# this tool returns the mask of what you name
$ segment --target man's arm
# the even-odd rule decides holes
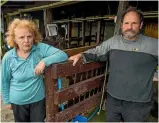
[[[83,59],[85,63],[93,61],[106,61],[108,57],[108,53],[110,50],[110,46],[111,40],[106,40],[108,41],[105,41],[99,45],[94,48],[88,50],[82,53]]]
[[[113,38],[112,38],[108,40],[103,42],[103,43],[98,46],[97,46],[94,48],[88,50],[82,53],[80,53],[70,57],[70,58],[68,59],[73,61],[73,66],[75,66],[78,61],[82,58],[83,58],[84,62],[85,63],[93,61],[106,61],[108,57],[108,53],[110,49],[110,43],[112,42]]]

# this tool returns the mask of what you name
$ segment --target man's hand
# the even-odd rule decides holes
[[[79,54],[72,56],[67,60],[71,61],[72,59],[73,63],[73,66],[77,65],[76,64],[80,59],[81,57],[82,59],[82,56],[79,52]]]
[[[9,104],[5,106],[7,109],[12,110],[12,108],[11,104]]]
[[[41,60],[36,66],[34,70],[34,74],[37,75],[38,75],[42,74],[45,68],[45,63]]]

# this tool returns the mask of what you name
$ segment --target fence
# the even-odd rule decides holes
[[[103,64],[91,62],[92,63],[83,64],[82,60],[75,65],[77,66],[72,66],[72,62],[66,62],[52,65],[46,69],[45,74],[46,97],[46,121],[49,122],[62,122],[69,121],[77,115],[86,112],[90,109],[100,104],[101,95],[102,91],[101,90],[104,79],[104,75],[105,65]],[[59,89],[58,81],[62,81],[62,85]],[[76,49],[76,52],[74,49],[74,53],[81,52],[81,49]],[[73,55],[71,50],[67,51],[68,55]],[[86,50],[85,47],[84,50]]]

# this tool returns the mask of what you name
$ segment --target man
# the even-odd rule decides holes
[[[152,98],[154,90],[153,85],[153,79],[157,66],[158,60],[157,55],[158,57],[157,50],[157,40],[140,34],[140,30],[143,25],[143,15],[134,7],[129,7],[123,14],[121,22],[121,27],[122,35],[118,35],[114,36],[108,40],[103,42],[103,43],[95,48],[86,51],[82,53],[76,55],[69,58],[69,60],[73,60],[73,65],[75,65],[80,58],[83,58],[84,62],[97,61],[109,61],[109,65],[110,73],[108,80],[107,87],[107,100],[106,111],[107,119],[106,117],[107,122],[118,122],[122,120],[125,122],[141,122],[145,121],[151,109],[152,105]]]

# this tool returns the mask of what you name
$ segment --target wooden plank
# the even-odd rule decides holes
[[[92,22],[90,22],[90,27],[89,36],[91,37],[92,35]],[[89,39],[91,39],[89,42],[89,47],[91,44],[91,42],[92,38]]]
[[[88,91],[98,87],[102,85],[104,79],[104,75],[103,74],[86,80],[80,82],[72,85],[65,89],[64,89],[61,91],[56,92],[54,98],[55,104],[57,104],[57,105],[62,103],[75,97],[79,96],[79,95],[84,93]]]
[[[97,39],[96,44],[99,44],[100,42],[101,29],[101,20],[98,20],[97,31]]]
[[[16,15],[22,12],[30,12],[37,11],[45,9],[55,8],[68,5],[75,4],[83,1],[58,1],[60,2],[55,2],[50,4],[39,6],[29,8],[23,9],[19,9],[19,10],[12,13],[8,13],[7,15],[11,16]]]
[[[52,71],[53,71],[51,76],[53,77],[51,78],[57,79],[58,77],[62,77],[71,76],[75,74],[84,72],[95,69],[99,68],[105,65],[103,64],[92,62],[85,64],[84,65],[82,60],[79,61],[77,63],[75,68],[72,64],[72,62],[68,62],[56,64],[52,65]]]
[[[66,52],[69,57],[77,54],[83,52],[87,50],[95,47],[97,45],[93,45],[91,46],[87,46],[83,47],[75,48],[64,50],[64,52]]]
[[[85,45],[85,25],[86,23],[84,19],[82,22],[82,41],[84,47]]]
[[[92,96],[92,97],[89,98],[84,100],[83,101],[76,104],[68,108],[63,111],[60,112],[56,114],[56,122],[65,122],[70,120],[75,117],[75,116],[84,112],[85,112],[90,109],[94,106],[99,105],[101,96],[101,92],[97,94]]]
[[[105,32],[104,34],[105,30],[105,21],[102,21],[102,30],[101,34],[102,32],[101,41],[104,41],[104,36]]]
[[[58,111],[58,106],[54,104],[54,92],[57,91],[56,84],[57,84],[57,80],[51,78],[51,74],[52,70],[51,72],[51,67],[48,67],[45,72],[45,80],[46,96],[46,120],[47,122],[51,122],[55,121],[55,115]]]
[[[49,40],[50,42],[51,38],[49,35],[49,33],[47,28],[47,24],[53,23],[52,22],[53,19],[52,14],[52,9],[45,9],[44,12],[44,19],[43,17],[44,21],[45,33],[46,37],[43,37]]]
[[[75,22],[80,23],[82,23],[82,21],[89,21],[89,22],[101,19],[104,20],[114,20],[114,19],[116,15],[106,15],[102,17],[97,16],[95,17],[78,18],[73,18],[70,20],[66,19],[56,20],[52,22],[55,23],[61,23],[72,22],[77,23]]]
[[[121,21],[121,17],[124,10],[125,11],[127,6],[129,5],[129,1],[119,1],[118,10],[117,15],[117,19],[114,31],[114,35],[115,35],[119,34],[120,30]]]
[[[68,30],[67,32],[68,32],[67,36],[68,34],[68,48],[70,48],[70,39],[72,35],[72,23],[70,22],[68,22],[68,28],[67,26]],[[72,17],[69,17],[69,21],[71,18]]]

